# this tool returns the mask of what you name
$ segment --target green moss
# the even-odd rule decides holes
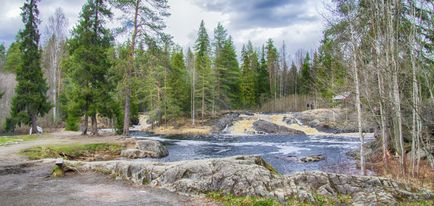
[[[52,177],[62,177],[64,176],[64,172],[63,168],[57,165],[55,165],[52,170]]]
[[[17,142],[28,141],[36,140],[39,137],[36,135],[22,135],[18,136],[4,136],[0,137],[0,146],[5,144]]]
[[[216,192],[212,192],[207,194],[207,197],[214,200],[222,203],[226,206],[280,206],[281,204],[277,201],[273,199],[249,196],[235,196],[231,194],[224,194]]]
[[[19,153],[33,160],[37,159],[50,158],[63,158],[71,160],[94,155],[97,153],[101,153],[114,155],[118,155],[123,148],[120,144],[96,143],[98,144],[80,144],[60,145],[38,146],[23,150]]]
[[[329,206],[340,205],[351,205],[351,197],[347,195],[341,195],[336,198],[329,198],[319,194],[313,194],[314,202],[302,201],[295,197],[289,199],[283,203],[271,198],[266,198],[251,196],[237,196],[230,194],[226,194],[215,192],[207,193],[207,197],[214,200],[222,203],[226,206],[326,206],[331,205]]]
[[[432,200],[417,200],[405,201],[399,204],[401,206],[430,206],[434,205],[434,199],[430,199]]]
[[[280,173],[274,168],[264,160],[260,157],[256,157],[255,162],[255,164],[262,166],[269,170],[272,174],[276,175],[280,175]]]

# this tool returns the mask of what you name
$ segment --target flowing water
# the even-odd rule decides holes
[[[139,139],[150,139],[157,140],[166,145],[169,151],[169,156],[159,159],[143,159],[138,161],[159,161],[168,162],[173,161],[225,157],[239,155],[257,155],[262,157],[281,173],[286,174],[290,174],[294,172],[317,170],[332,172],[352,174],[357,173],[356,162],[352,157],[348,156],[348,152],[356,149],[360,146],[358,138],[350,137],[322,136],[309,136],[299,135],[295,136],[279,135],[265,135],[237,136],[223,135],[204,138],[195,138],[175,137],[167,138],[154,136],[141,132],[136,132],[131,135]],[[304,163],[299,161],[299,158],[312,155],[322,155],[327,158],[321,161]]]

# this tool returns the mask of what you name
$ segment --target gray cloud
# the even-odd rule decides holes
[[[261,28],[272,28],[288,26],[293,24],[315,22],[319,20],[318,15],[313,15],[308,13],[311,1],[299,0],[253,0],[245,1],[223,0],[190,0],[195,4],[205,10],[219,12],[230,15],[230,27],[234,29]]]
[[[2,6],[0,8],[0,43],[4,43],[8,46],[14,41],[18,31],[24,27],[20,15],[21,11],[20,6],[21,8],[25,0],[7,0],[9,1],[2,2]],[[39,2],[38,7],[40,14],[41,23],[39,26],[39,30],[42,35],[44,33],[47,20],[55,11],[58,7],[62,8],[69,22],[69,26],[68,30],[70,30],[75,23],[77,22],[80,10],[85,1],[86,0],[43,0]]]

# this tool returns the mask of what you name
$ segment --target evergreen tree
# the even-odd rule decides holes
[[[256,86],[255,91],[257,102],[258,106],[259,105],[266,101],[270,96],[270,90],[269,73],[267,69],[267,65],[265,49],[263,45],[261,51],[260,65],[256,74]]]
[[[170,66],[169,83],[172,90],[171,93],[171,97],[174,101],[174,106],[178,108],[182,114],[190,110],[190,87],[188,79],[187,71],[184,60],[184,55],[181,48],[176,48],[172,53],[171,57]]]
[[[91,117],[92,125],[92,129],[91,134],[97,135],[97,121],[96,116],[98,112],[104,116],[113,112],[113,108],[107,107],[111,105],[112,99],[109,94],[110,89],[110,85],[107,79],[108,68],[112,67],[108,58],[108,51],[111,47],[111,42],[113,38],[109,30],[104,27],[105,19],[112,17],[112,12],[108,9],[105,0],[88,0],[83,7],[80,17],[81,19],[78,25],[73,29],[72,36],[68,43],[69,56],[64,63],[69,84],[67,93],[68,101],[68,114],[69,122],[75,122],[80,116],[84,115],[84,127],[82,133],[87,135],[88,117]]]
[[[225,42],[222,53],[222,65],[225,69],[222,73],[223,80],[222,83],[223,87],[223,91],[229,99],[229,103],[228,108],[235,108],[240,106],[240,95],[239,97],[240,89],[240,84],[241,84],[239,64],[238,62],[234,44],[230,35],[229,37]]]
[[[131,99],[134,90],[130,83],[133,82],[134,75],[133,74],[137,72],[137,65],[134,64],[136,55],[136,49],[139,37],[149,38],[154,37],[160,38],[166,36],[161,32],[165,28],[164,17],[169,16],[168,9],[167,0],[111,0],[112,4],[123,12],[121,31],[130,31],[131,38],[129,39],[130,49],[129,47],[128,65],[126,65],[126,74],[122,82],[124,91],[121,91],[125,94],[124,107],[124,118],[123,135],[128,137],[129,133],[131,108],[131,101],[136,101]]]
[[[309,95],[311,91],[312,87],[311,86],[312,78],[311,65],[309,53],[306,53],[305,59],[304,59],[302,67],[300,73],[300,93],[304,95]]]
[[[341,61],[337,55],[336,47],[336,43],[330,38],[330,31],[325,31],[324,36],[319,49],[317,66],[315,80],[314,80],[316,88],[322,97],[327,99],[331,101],[333,96],[339,93],[341,88],[344,86],[346,77],[346,68],[342,65]]]
[[[255,74],[259,67],[258,57],[257,53],[253,49],[251,42],[249,41],[246,48],[246,46],[243,46],[242,53],[242,70],[241,93],[241,101],[244,107],[250,108],[256,105],[255,82]]]
[[[227,109],[235,107],[239,104],[239,100],[240,72],[235,49],[232,40],[230,36],[228,38],[227,32],[223,26],[219,23],[214,32],[214,46],[215,58],[214,62],[216,87],[216,93],[217,107]]]
[[[30,124],[32,129],[33,133],[37,133],[37,117],[42,116],[48,112],[51,106],[47,100],[46,94],[48,89],[47,83],[43,77],[41,66],[41,53],[38,47],[40,36],[38,29],[38,25],[40,21],[38,18],[39,11],[37,7],[38,0],[27,0],[24,4],[21,15],[25,28],[20,34],[20,47],[22,63],[18,67],[16,73],[16,77],[18,84],[16,88],[16,94],[12,101],[11,120],[13,120],[13,124]]]
[[[210,44],[209,37],[206,30],[205,25],[202,19],[199,29],[195,47],[196,56],[196,63],[195,67],[197,72],[197,81],[195,90],[197,94],[196,97],[200,98],[200,103],[201,117],[204,118],[212,102],[214,84],[210,62],[209,53],[210,55]]]
[[[19,41],[16,41],[11,44],[6,54],[5,61],[3,68],[3,71],[11,72],[16,73],[22,62],[22,55],[20,49],[20,45],[21,45]]]
[[[266,44],[267,62],[267,67],[269,75],[269,81],[270,93],[271,95],[274,99],[275,102],[277,98],[278,87],[277,89],[278,64],[278,54],[277,50],[274,45],[273,40],[269,39]]]
[[[288,85],[289,94],[295,94],[295,95],[299,93],[298,80],[299,79],[298,74],[297,68],[294,62],[292,62],[291,65],[288,76],[289,87]]]
[[[6,61],[6,49],[3,43],[1,44],[0,45],[0,71],[2,71],[5,63]]]

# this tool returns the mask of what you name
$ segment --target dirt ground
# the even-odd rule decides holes
[[[84,143],[113,142],[119,141],[118,136],[104,135],[97,137],[85,137],[73,132],[60,132],[41,136],[41,137],[34,141],[22,142],[14,145],[0,146],[0,206],[43,205],[145,205],[149,206],[196,205],[219,205],[203,197],[191,197],[175,193],[162,189],[139,185],[133,185],[121,180],[115,180],[114,178],[100,174],[91,172],[81,173],[69,173],[63,178],[53,178],[49,176],[54,162],[40,161],[30,161],[23,157],[17,154],[20,150],[38,145],[57,144]]]

